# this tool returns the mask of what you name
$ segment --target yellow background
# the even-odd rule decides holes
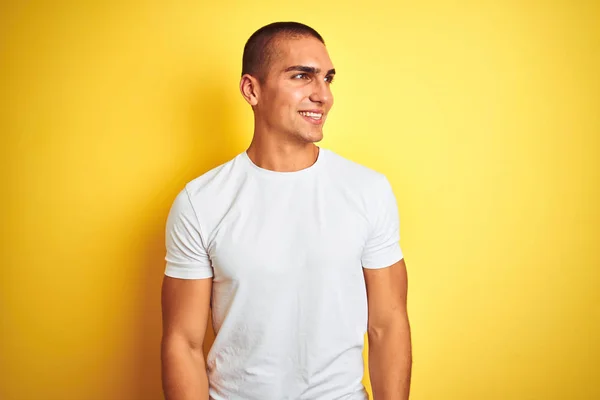
[[[402,245],[409,270],[409,306],[414,343],[413,400],[600,399],[600,255],[600,161],[600,7],[592,2],[459,2],[438,0],[423,2],[286,2],[278,1],[200,2],[3,2],[0,8],[1,165],[0,398],[4,400],[138,400],[160,399],[159,351],[160,329],[159,291],[164,265],[164,222],[172,200],[186,182],[243,151],[251,139],[252,114],[237,91],[243,45],[254,29],[276,20],[298,20],[313,26],[324,36],[338,74],[333,87],[336,102],[321,145],[388,175],[397,196],[402,222]]]

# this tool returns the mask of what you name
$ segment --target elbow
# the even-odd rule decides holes
[[[203,345],[202,341],[195,340],[179,334],[172,333],[163,335],[161,342],[161,351],[164,357],[169,357],[173,355],[182,354],[182,353],[196,355],[198,354],[203,355]]]
[[[393,334],[399,330],[394,329],[393,323],[389,325],[370,325],[367,332],[368,336],[370,342],[377,342],[382,341],[386,338],[392,336],[398,336]]]
[[[379,341],[384,340],[387,338],[410,337],[410,327],[407,313],[398,311],[384,318],[376,320],[369,320],[367,332],[370,341]]]

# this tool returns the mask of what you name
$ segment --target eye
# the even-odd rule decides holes
[[[325,81],[331,84],[332,82],[333,84],[334,76],[335,75],[328,75],[325,79]]]
[[[300,73],[295,75],[291,78],[296,79],[308,79],[308,74],[304,73]]]

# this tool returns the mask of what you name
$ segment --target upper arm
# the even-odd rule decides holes
[[[366,286],[368,303],[368,328],[370,333],[376,333],[396,322],[403,320],[407,318],[407,289],[408,283],[406,266],[404,260],[404,258],[386,268],[376,269],[364,269],[365,282]]]
[[[207,326],[210,307],[210,301],[212,286],[212,278],[202,279],[181,279],[165,276],[162,288],[163,334],[164,338],[172,338],[184,340],[191,347],[197,349],[202,349],[202,347]]]
[[[370,195],[370,206],[369,210],[370,232],[362,256],[363,270],[367,292],[369,319],[369,330],[382,328],[406,313],[407,273],[403,253],[400,246],[400,221],[396,199],[389,181],[385,178],[379,180]]]
[[[169,213],[166,226],[166,267],[162,290],[163,330],[163,335],[168,338],[183,338],[192,346],[201,348],[207,324],[210,307],[213,271],[196,211],[185,188],[176,197]]]
[[[390,183],[385,177],[380,177],[371,190],[367,204],[367,213],[369,224],[369,230],[367,239],[362,253],[361,260],[362,264],[365,269],[374,269],[385,268],[402,259],[403,255],[399,242],[400,238],[400,219],[395,196]]]

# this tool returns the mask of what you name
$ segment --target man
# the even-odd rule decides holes
[[[163,339],[162,344],[163,386],[167,400],[232,399],[259,400],[304,399],[368,399],[361,381],[364,372],[362,355],[364,334],[368,330],[370,375],[375,400],[408,399],[411,365],[411,341],[406,307],[407,273],[399,243],[399,218],[394,194],[385,176],[314,145],[323,138],[323,126],[333,103],[331,85],[335,72],[321,35],[304,24],[288,22],[267,25],[253,34],[245,45],[240,91],[253,110],[255,119],[253,139],[248,150],[188,183],[174,201],[167,221],[165,277],[163,287]],[[216,337],[205,363],[202,348],[210,307]]]

